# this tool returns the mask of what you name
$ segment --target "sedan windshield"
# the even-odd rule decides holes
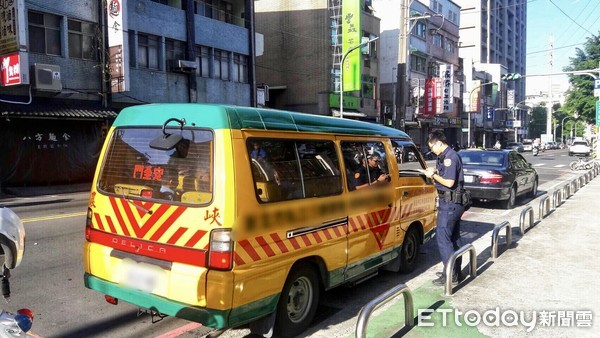
[[[461,158],[464,165],[482,165],[487,166],[502,167],[504,164],[504,154],[499,152],[458,152]]]

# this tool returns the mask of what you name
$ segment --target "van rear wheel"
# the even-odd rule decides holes
[[[301,265],[292,270],[287,279],[279,299],[275,324],[275,332],[277,337],[293,337],[298,335],[307,329],[311,323],[315,315],[318,306],[320,291],[317,274],[314,269],[307,265]]]

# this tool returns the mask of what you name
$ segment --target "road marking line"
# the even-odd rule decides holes
[[[556,165],[553,167],[558,168],[564,167],[567,165],[563,164],[558,164],[560,165]]]
[[[156,337],[154,338],[172,338],[177,337],[183,334],[199,327],[203,325],[199,323],[190,323],[183,326],[170,331]]]
[[[63,214],[47,216],[38,217],[26,219],[22,219],[22,223],[26,223],[40,221],[56,219],[72,217],[81,216],[86,215],[86,212],[76,212],[78,213]]]
[[[546,164],[544,163],[540,163],[533,165],[536,167],[543,166]]]

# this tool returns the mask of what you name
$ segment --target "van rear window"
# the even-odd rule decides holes
[[[154,139],[162,134],[162,128],[120,128],[115,131],[106,152],[98,184],[100,191],[130,198],[156,200],[188,204],[206,204],[212,200],[212,193],[213,133],[207,130],[193,129],[175,130],[171,131],[167,129],[168,133],[180,133],[184,137],[172,150],[162,150],[151,148],[149,144]]]

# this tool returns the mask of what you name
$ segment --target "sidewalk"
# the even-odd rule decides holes
[[[83,183],[63,185],[28,187],[3,187],[2,191],[0,191],[0,204],[7,205],[11,202],[14,202],[23,198],[35,198],[42,199],[49,196],[61,194],[65,194],[85,192],[89,192],[91,189],[91,182]]]
[[[537,225],[528,229],[522,238],[519,233],[519,219],[508,219],[512,226],[513,244],[506,250],[505,230],[501,231],[496,261],[491,258],[491,233],[472,243],[477,248],[478,274],[476,278],[468,278],[455,288],[451,297],[444,297],[444,288],[435,286],[428,282],[411,291],[414,303],[414,317],[417,324],[418,309],[430,309],[431,318],[421,317],[423,323],[412,328],[404,327],[404,303],[401,296],[393,300],[394,304],[372,316],[367,327],[367,337],[485,337],[597,337],[599,333],[600,297],[598,297],[597,284],[600,279],[600,261],[598,257],[600,230],[598,215],[600,208],[600,177],[596,177],[538,223],[539,198],[532,205]],[[465,267],[469,260],[468,254],[463,257],[463,273],[469,270]]]

